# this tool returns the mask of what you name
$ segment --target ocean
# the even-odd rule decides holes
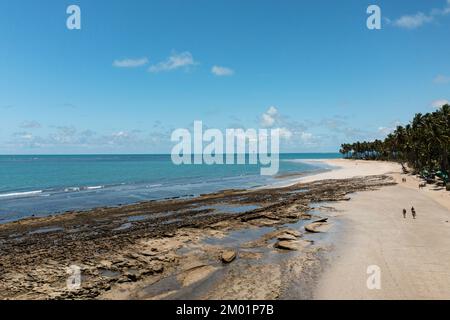
[[[0,224],[32,216],[44,216],[71,211],[85,210],[97,207],[125,205],[143,201],[182,197],[190,197],[226,189],[252,188],[282,183],[299,173],[303,175],[329,169],[325,166],[303,162],[301,160],[310,159],[341,158],[339,153],[304,153],[300,154],[280,154],[280,169],[277,176],[260,176],[260,165],[174,165],[169,155],[0,155]]]

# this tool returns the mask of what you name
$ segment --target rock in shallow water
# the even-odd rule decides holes
[[[286,233],[282,234],[280,234],[277,238],[278,240],[283,241],[287,241],[296,240],[297,238],[296,236]]]
[[[285,250],[292,250],[294,251],[299,250],[311,244],[311,242],[302,240],[290,241],[282,240],[284,241],[279,241],[274,244],[274,247]]]
[[[301,235],[302,234],[298,231],[293,229],[288,229],[284,230],[284,233],[287,233],[296,237],[300,237]]]
[[[305,226],[305,230],[308,232],[313,233],[318,233],[327,232],[330,226],[328,223],[316,222],[310,224]]]
[[[328,218],[324,218],[312,222],[304,227],[306,231],[310,232],[311,233],[318,233],[325,232],[328,230],[329,226],[328,222]]]
[[[236,257],[236,251],[232,250],[227,250],[223,252],[222,253],[221,258],[222,262],[227,263],[229,263],[233,261]]]

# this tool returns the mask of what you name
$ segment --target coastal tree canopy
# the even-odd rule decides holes
[[[383,140],[367,141],[341,144],[340,152],[347,158],[357,159],[399,161],[403,164],[406,163],[417,172],[435,172],[443,178],[444,182],[448,182],[450,146],[450,105],[446,104],[434,112],[424,114],[418,113],[408,125],[404,126],[399,126]]]

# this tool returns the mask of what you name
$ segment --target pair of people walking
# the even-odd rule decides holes
[[[413,219],[416,219],[416,212],[414,207],[411,207],[411,212]],[[407,212],[407,210],[405,209],[403,209],[403,217],[406,218]]]

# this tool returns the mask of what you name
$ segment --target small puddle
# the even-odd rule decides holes
[[[21,236],[22,235],[18,233],[15,233],[11,234],[7,237],[12,238],[16,238]]]
[[[168,299],[172,300],[201,299],[202,295],[210,291],[217,282],[223,278],[226,268],[220,267],[207,277],[184,287],[177,279],[177,273],[162,279],[157,282],[143,288],[139,295],[139,299],[150,299],[164,294],[165,296],[159,298],[164,300]]]
[[[309,191],[309,189],[298,189],[300,190],[289,191],[288,194],[298,194],[305,193]]]
[[[112,230],[115,231],[119,231],[128,229],[132,227],[132,223],[125,223],[120,226]]]
[[[58,232],[63,231],[65,230],[61,227],[44,227],[46,228],[42,228],[31,231],[28,233],[29,235],[36,234],[40,234],[54,232]]]
[[[139,215],[137,216],[131,216],[127,218],[127,221],[130,222],[137,222],[147,220],[153,218],[149,215]]]
[[[137,222],[142,221],[155,219],[160,218],[168,217],[174,214],[174,212],[170,211],[165,212],[151,213],[136,215],[132,216],[128,216],[124,215],[126,218],[128,222]]]
[[[161,224],[165,225],[178,222],[182,222],[184,220],[180,218],[174,218],[176,219],[172,219],[165,221],[161,222]]]
[[[120,274],[120,272],[116,271],[114,271],[106,269],[100,269],[99,271],[100,275],[109,278],[115,278],[119,276]]]
[[[247,242],[253,241],[258,239],[264,235],[275,230],[275,227],[257,227],[248,229],[233,231],[229,233],[226,237],[222,238],[209,237],[204,240],[204,244],[215,245],[226,246],[239,247],[243,244]]]
[[[199,211],[211,209],[215,211],[217,213],[221,213],[238,214],[243,213],[257,209],[261,209],[261,206],[255,205],[240,205],[222,204],[224,205],[220,205],[202,206],[195,209]],[[213,213],[208,213],[211,214],[215,214]]]
[[[142,294],[146,297],[153,297],[161,294],[166,292],[175,291],[179,290],[181,288],[181,284],[179,282],[176,278],[176,275],[172,275],[167,277],[166,277],[151,285],[146,287],[142,290]]]

